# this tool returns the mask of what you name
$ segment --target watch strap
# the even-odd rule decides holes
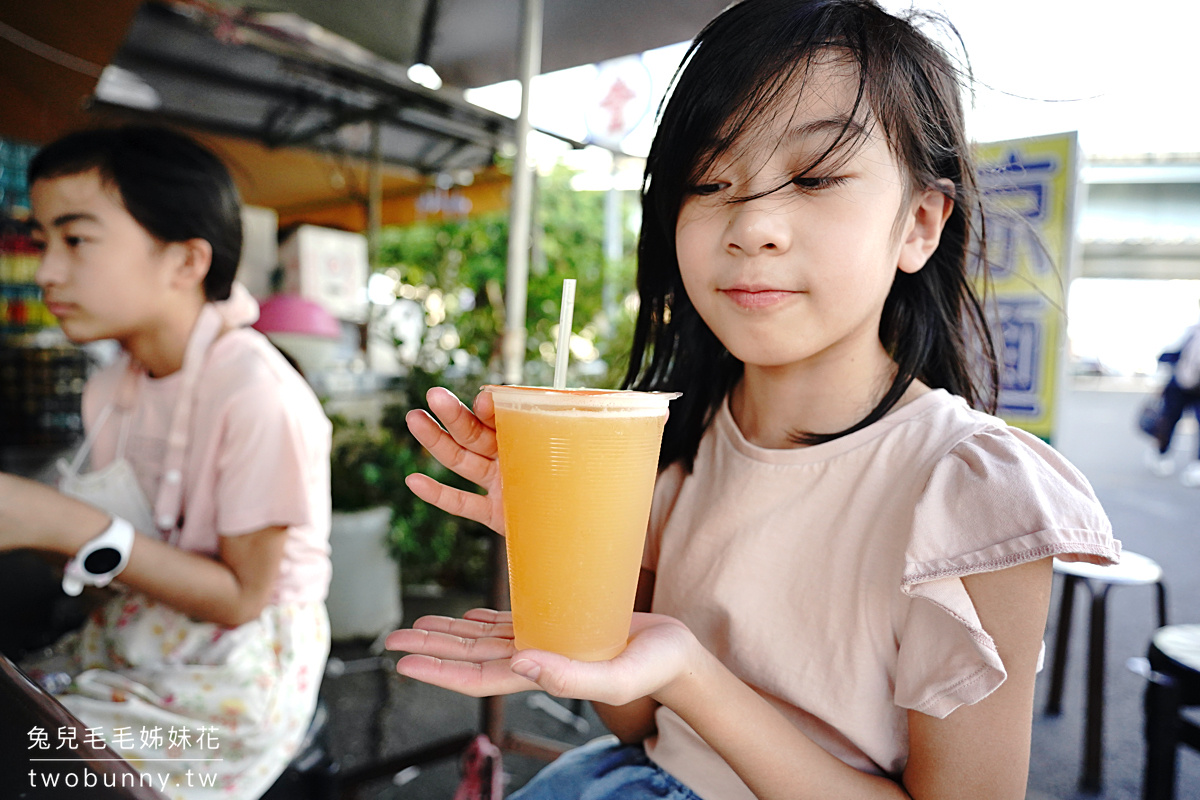
[[[86,585],[101,587],[107,586],[127,565],[135,536],[134,527],[126,520],[114,514],[108,527],[97,536],[87,541],[67,563],[64,572],[62,586],[65,593],[72,596],[78,596]]]

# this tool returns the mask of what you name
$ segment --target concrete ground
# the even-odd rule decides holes
[[[1054,443],[1091,481],[1126,549],[1147,555],[1163,565],[1168,593],[1168,620],[1174,622],[1200,622],[1200,489],[1187,489],[1172,478],[1154,478],[1143,468],[1142,459],[1148,440],[1134,428],[1135,413],[1147,389],[1146,385],[1077,382],[1063,400],[1063,421]],[[1154,595],[1151,587],[1120,587],[1110,593],[1102,790],[1099,794],[1084,794],[1077,789],[1083,754],[1083,688],[1086,659],[1086,593],[1077,594],[1062,714],[1054,718],[1042,715],[1050,669],[1039,676],[1028,796],[1028,800],[1134,800],[1140,797],[1143,754],[1141,701],[1144,681],[1126,669],[1126,658],[1143,655],[1156,624]],[[332,712],[331,731],[335,753],[346,768],[479,727],[479,702],[399,678],[384,669],[354,673],[326,681],[325,696]],[[382,800],[451,800],[458,777],[456,759],[447,758],[365,786],[358,797]],[[530,694],[506,700],[508,728],[578,744],[604,732],[589,708],[583,712],[590,728],[580,731],[529,704]],[[422,613],[455,613],[481,601],[477,598],[451,597],[438,599],[406,598],[405,617],[410,620]],[[1200,755],[1185,748],[1180,752],[1177,798],[1200,798]],[[509,791],[523,784],[542,764],[534,759],[505,753]],[[1182,430],[1174,448],[1181,466],[1197,450],[1194,424]],[[338,644],[333,655],[351,659],[366,654],[363,645]],[[1057,584],[1046,641],[1053,642],[1058,599]]]
[[[1100,382],[1078,383],[1065,397],[1063,422],[1055,444],[1091,481],[1125,549],[1151,557],[1163,567],[1168,601],[1168,623],[1197,623],[1200,617],[1200,490],[1183,487],[1176,478],[1153,477],[1142,465],[1149,440],[1136,429],[1135,418],[1147,387]],[[1077,791],[1083,751],[1083,696],[1086,661],[1087,592],[1077,593],[1062,717],[1035,716],[1028,800],[1095,798],[1106,800],[1140,799],[1143,756],[1142,707],[1143,679],[1126,669],[1127,658],[1144,655],[1156,622],[1154,591],[1151,587],[1117,587],[1109,593],[1106,661],[1103,787],[1099,795]],[[1176,795],[1180,800],[1200,798],[1200,754],[1183,747],[1180,752]],[[1197,455],[1196,424],[1189,417],[1180,426],[1172,450],[1180,468]],[[1044,706],[1049,679],[1048,668],[1038,680],[1038,711]],[[1053,642],[1057,608],[1057,585],[1046,642]]]

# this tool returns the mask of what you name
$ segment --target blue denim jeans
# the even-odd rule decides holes
[[[567,752],[543,769],[526,785],[509,796],[509,800],[702,800],[699,796],[649,759],[640,745],[622,745],[612,736],[605,736]]]

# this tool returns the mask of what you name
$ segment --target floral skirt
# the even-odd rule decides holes
[[[310,723],[329,649],[329,625],[323,602],[269,605],[256,620],[234,628],[197,621],[139,593],[120,594],[96,611],[81,629],[61,639],[50,656],[25,666],[28,671],[65,671],[72,681],[57,693],[57,699],[83,723],[93,741],[102,740],[144,774],[152,773],[154,786],[177,800],[254,800],[270,787],[292,758]]]

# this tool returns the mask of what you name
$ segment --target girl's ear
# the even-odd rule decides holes
[[[170,247],[177,249],[179,257],[172,275],[172,282],[176,289],[189,290],[202,285],[211,265],[212,255],[212,247],[210,242],[201,238],[194,238],[187,241],[171,243]]]
[[[898,267],[902,272],[915,273],[921,269],[938,246],[943,228],[954,207],[954,184],[946,179],[938,179],[934,185],[923,190],[915,200],[906,234],[899,253]]]

